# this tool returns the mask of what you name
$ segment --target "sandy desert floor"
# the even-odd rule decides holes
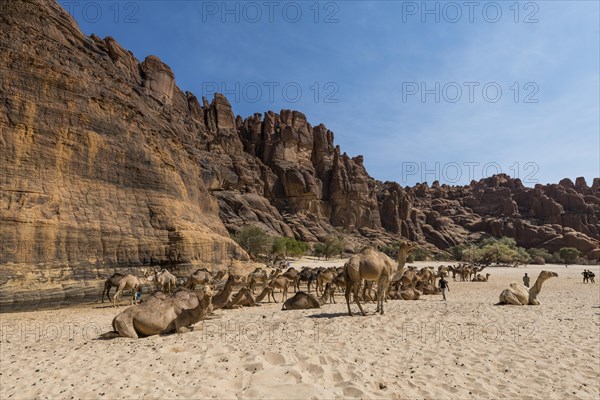
[[[281,304],[268,304],[250,309],[217,311],[214,317],[197,325],[193,332],[140,339],[94,340],[99,334],[111,330],[111,321],[117,311],[107,305],[91,304],[63,309],[0,315],[0,399],[42,398],[161,398],[274,398],[283,399],[332,398],[418,398],[436,399],[501,398],[596,399],[600,397],[600,285],[582,284],[582,266],[547,266],[519,268],[489,268],[490,283],[450,282],[449,302],[444,303],[439,296],[426,296],[420,301],[388,301],[384,316],[374,315],[375,304],[368,304],[369,316],[348,318],[342,294],[337,296],[337,304],[314,310],[280,312]],[[511,282],[519,282],[526,271],[535,279],[541,269],[555,270],[560,276],[546,282],[540,295],[541,306],[494,306],[502,289]],[[600,279],[600,268],[590,267]],[[301,260],[294,265],[308,265],[310,261]],[[330,265],[342,265],[338,259]]]

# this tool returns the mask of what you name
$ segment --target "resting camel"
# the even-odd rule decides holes
[[[227,270],[219,270],[215,276],[213,277],[210,271],[209,272],[206,268],[202,268],[197,270],[192,274],[188,278],[184,286],[188,289],[192,290],[198,285],[204,285],[211,284],[220,280],[227,274]]]
[[[321,308],[322,305],[326,304],[327,300],[331,298],[335,292],[335,288],[331,285],[327,285],[322,294],[320,298],[317,297],[313,294],[300,291],[296,292],[294,296],[284,302],[282,307],[282,311],[289,310],[297,310],[310,309]]]
[[[149,278],[149,280],[153,280],[158,290],[162,290],[164,292],[171,293],[175,289],[177,280],[175,276],[165,269],[159,272],[155,270],[154,275]]]
[[[104,294],[106,293],[107,296],[109,301],[111,301],[109,293],[111,288],[114,287],[118,287],[118,286],[120,282],[124,275],[119,273],[115,273],[105,281],[104,288],[102,294],[102,303],[104,303]]]
[[[118,307],[121,297],[123,291],[129,289],[132,291],[132,297],[131,304],[136,304],[136,299],[135,299],[137,291],[141,287],[141,283],[139,279],[135,276],[130,274],[126,274],[128,275],[123,276],[118,285],[117,290],[113,299],[113,303],[114,307]]]
[[[475,280],[477,276],[482,270],[486,268],[486,266],[482,266],[478,267],[473,265],[471,273],[472,276],[471,281]]]
[[[135,339],[158,334],[175,333],[183,333],[187,328],[205,318],[212,310],[211,300],[213,293],[211,286],[206,286],[201,291],[195,291],[181,290],[170,296],[163,294],[152,296],[142,304],[130,307],[118,314],[112,321],[113,331],[100,336],[100,338],[107,339],[117,337],[127,337]]]
[[[472,278],[472,282],[487,282],[491,274],[487,273],[485,276],[485,277],[480,274],[476,274],[478,275],[473,279]]]
[[[272,296],[275,301],[273,294],[273,289],[267,286],[263,290],[259,295],[255,298],[250,289],[246,287],[241,288],[239,292],[235,295],[234,295],[230,301],[224,308],[228,309],[246,307],[251,307],[258,306],[257,302],[258,303],[262,301],[267,296],[269,303]]]
[[[212,301],[213,310],[217,310],[225,307],[231,300],[234,287],[244,281],[244,278],[238,275],[230,274],[227,280],[223,289],[217,294],[213,296]]]
[[[410,243],[402,242],[399,249],[397,264],[388,256],[372,248],[365,248],[358,254],[350,258],[345,266],[344,273],[346,284],[345,294],[349,315],[352,316],[350,305],[350,294],[354,293],[354,299],[360,310],[362,315],[366,315],[363,310],[359,300],[358,293],[362,280],[377,282],[377,305],[376,312],[384,313],[383,303],[387,294],[389,283],[393,275],[395,266],[397,274],[402,275],[407,255],[415,246]]]
[[[499,301],[498,305],[502,304],[523,305],[541,305],[537,298],[538,295],[541,290],[543,283],[548,279],[559,276],[557,273],[548,271],[541,271],[534,285],[529,289],[522,285],[515,283],[511,283],[509,287],[502,292],[499,297]]]
[[[432,295],[441,294],[441,289],[433,284],[428,283],[424,282],[418,282],[415,288],[423,294],[428,295]]]
[[[394,300],[419,300],[420,296],[421,296],[422,292],[418,290],[411,287],[404,287],[399,290],[390,290],[388,294],[388,298]]]

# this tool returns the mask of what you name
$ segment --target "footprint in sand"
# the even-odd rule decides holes
[[[286,360],[284,356],[278,353],[270,352],[266,352],[264,356],[265,361],[273,365],[281,365],[285,364]]]
[[[343,389],[343,395],[349,397],[358,398],[362,396],[363,394],[364,393],[360,390],[356,388],[352,387],[347,387]]]
[[[253,363],[249,363],[244,365],[244,369],[249,372],[255,372],[262,371],[263,369],[263,364],[260,362],[257,362]]]
[[[324,373],[324,371],[322,367],[316,364],[309,364],[307,368],[306,367],[307,372],[311,374],[311,375],[320,376]]]

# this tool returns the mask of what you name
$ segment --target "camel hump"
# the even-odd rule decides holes
[[[370,247],[364,247],[360,252],[360,254],[364,255],[368,255],[373,254],[377,252],[374,248]]]

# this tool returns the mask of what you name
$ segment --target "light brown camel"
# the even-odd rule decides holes
[[[104,294],[106,293],[109,302],[111,301],[109,293],[111,288],[114,287],[118,287],[118,286],[120,282],[123,277],[123,274],[119,273],[115,273],[105,281],[104,288],[102,294],[102,303],[104,303]]]
[[[419,280],[427,283],[433,285],[435,284],[436,275],[435,270],[431,267],[427,267],[423,268],[418,272]]]
[[[418,284],[414,287],[425,295],[432,295],[441,294],[441,289],[433,284],[432,284],[425,282],[418,282]]]
[[[491,275],[492,274],[487,273],[485,276],[485,278],[483,275],[479,274],[473,279],[472,278],[472,282],[488,282],[488,280]]]
[[[140,280],[135,276],[130,274],[126,274],[120,281],[117,290],[113,299],[113,303],[114,307],[118,307],[121,297],[123,291],[128,289],[132,291],[131,305],[136,303],[136,294],[139,288],[141,288],[141,284]]]
[[[282,302],[287,299],[288,289],[290,285],[295,282],[285,275],[280,275],[270,280],[267,286],[273,289],[278,289],[282,290]]]
[[[331,284],[340,289],[341,290],[346,288],[346,283],[344,274],[342,269],[342,272],[337,275],[333,280]]]
[[[230,274],[222,290],[217,294],[213,296],[212,300],[212,304],[213,310],[217,310],[222,308],[226,306],[231,300],[233,291],[235,286],[244,282],[244,278],[241,276],[233,274]]]
[[[405,288],[398,290],[389,290],[388,297],[393,300],[419,300],[422,293],[418,290],[411,287]]]
[[[293,288],[295,293],[299,290],[300,280],[300,272],[294,268],[293,267],[289,267],[282,275],[288,278],[292,283]]]
[[[318,273],[317,278],[316,284],[316,288],[317,296],[318,296],[320,292],[322,294],[326,285],[331,284],[333,280],[336,276],[336,273],[334,269],[328,268]]]
[[[126,309],[117,315],[112,321],[113,331],[100,336],[100,338],[107,339],[117,337],[127,337],[136,339],[140,337],[145,337],[158,334],[176,333],[182,333],[192,325],[205,318],[212,310],[211,300],[213,293],[212,287],[207,285],[202,290],[194,291],[183,289],[169,296],[162,293],[152,296],[143,303]]]
[[[272,295],[274,300],[273,289],[267,286],[263,290],[257,297],[254,296],[249,288],[245,287],[241,288],[236,295],[234,295],[228,304],[222,308],[228,309],[245,307],[249,307],[260,306],[257,303],[261,302],[266,296],[270,304]]]
[[[224,269],[218,271],[214,278],[209,270],[205,268],[202,268],[197,270],[188,277],[186,282],[184,286],[188,289],[192,290],[198,285],[205,285],[220,281],[228,272]]]
[[[268,281],[269,277],[269,273],[265,269],[258,267],[252,272],[247,276],[247,282],[252,292],[254,293],[254,290],[257,284],[265,285]]]
[[[478,266],[474,266],[472,267],[471,276],[471,281],[472,281],[477,278],[476,277],[482,270],[486,268],[486,266],[482,266],[476,267]]]
[[[362,315],[366,315],[360,303],[358,293],[362,280],[373,281],[377,281],[377,305],[376,312],[384,313],[383,304],[388,291],[388,287],[395,269],[398,275],[402,275],[407,255],[415,247],[412,243],[402,242],[400,246],[398,254],[397,264],[388,256],[372,248],[365,248],[358,254],[350,258],[346,264],[344,271],[346,283],[346,287],[345,294],[349,315],[352,316],[350,305],[350,294],[354,293],[354,299],[359,308]]]
[[[153,281],[156,286],[157,290],[162,290],[163,292],[170,293],[175,289],[177,280],[175,276],[165,269],[161,270],[163,271],[158,272],[154,269],[154,275],[153,275],[147,279]]]
[[[323,290],[323,294],[319,298],[313,294],[300,291],[298,292],[292,297],[284,302],[282,307],[282,311],[289,310],[299,310],[321,308],[322,305],[326,304],[327,300],[332,298],[335,291],[334,287],[330,285],[326,285],[325,289]]]
[[[511,283],[509,287],[502,292],[499,297],[499,301],[498,305],[502,304],[523,305],[540,305],[540,303],[537,299],[543,284],[548,279],[559,276],[556,272],[545,271],[541,271],[534,285],[529,289],[522,285],[515,283]]]

